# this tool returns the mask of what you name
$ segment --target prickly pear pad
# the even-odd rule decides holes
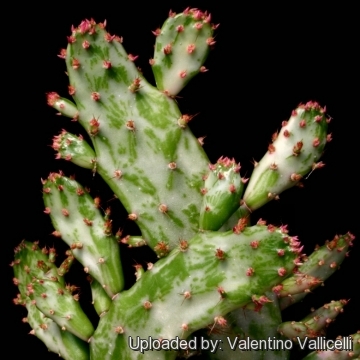
[[[84,270],[95,278],[101,285],[110,297],[122,290],[123,286],[123,278],[118,244],[111,232],[111,224],[104,219],[96,207],[92,198],[80,184],[58,173],[52,173],[43,183],[44,202],[46,207],[46,211],[51,217],[53,224],[56,229],[57,233],[72,249],[73,254],[84,267]]]
[[[251,211],[256,209],[273,199],[277,199],[281,192],[299,183],[302,177],[306,175],[311,169],[320,168],[323,164],[318,161],[323,152],[326,142],[331,140],[331,136],[327,134],[327,125],[329,121],[325,115],[325,109],[315,102],[307,102],[309,103],[299,105],[297,109],[293,110],[289,121],[284,121],[280,132],[273,135],[273,143],[270,144],[267,152],[261,160],[257,163],[251,176],[243,198],[244,202],[243,208]]]
[[[112,306],[107,314],[103,316],[91,342],[91,353],[94,358],[108,359],[123,358],[136,359],[140,353],[129,349],[128,344],[129,337],[172,339],[176,337],[185,338],[194,331],[216,322],[215,318],[252,301],[261,306],[259,299],[263,293],[277,283],[295,267],[294,261],[298,256],[298,243],[294,247],[289,236],[273,226],[262,226],[256,225],[238,234],[231,232],[224,233],[210,232],[198,235],[189,242],[187,248],[181,247],[172,251],[169,256],[157,262],[152,269],[147,271],[135,285],[115,298]],[[167,352],[150,352],[145,353],[144,359],[174,359],[176,354],[171,355]],[[258,240],[257,247],[251,245]],[[114,330],[121,329],[121,333]]]
[[[187,83],[197,74],[206,70],[203,64],[209,52],[210,48],[216,41],[212,38],[214,26],[210,24],[211,15],[198,9],[192,9],[188,8],[182,13],[178,14],[170,13],[169,17],[161,29],[155,30],[156,40],[154,58],[151,60],[152,68],[158,88],[164,91],[170,95],[177,95]]]
[[[70,83],[69,91],[75,100],[78,111],[76,117],[91,137],[96,155],[95,168],[108,184],[139,226],[143,236],[153,249],[159,241],[168,242],[171,249],[175,247],[177,239],[182,238],[190,239],[197,232],[200,206],[202,199],[200,191],[201,177],[206,171],[208,160],[198,141],[183,123],[183,118],[174,100],[150,85],[136,68],[133,62],[137,57],[127,54],[121,44],[122,38],[105,32],[103,24],[97,24],[91,20],[84,20],[68,39],[69,42],[65,57]]]
[[[37,246],[24,240],[16,249],[14,271],[19,286],[21,297],[26,305],[31,301],[44,315],[52,319],[61,327],[84,340],[88,340],[94,331],[93,326],[81,308],[79,304],[65,287],[63,278],[57,275],[56,269],[55,265],[49,262],[47,257]]]

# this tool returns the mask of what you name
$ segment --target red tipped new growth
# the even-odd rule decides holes
[[[145,301],[143,305],[146,310],[147,310],[151,309],[152,305],[153,304],[149,301]]]
[[[58,55],[59,58],[64,59],[65,59],[67,54],[66,49],[61,49],[59,54]]]
[[[131,213],[128,215],[128,219],[134,221],[136,221],[138,219],[138,215],[135,213]]]
[[[164,48],[164,50],[163,50],[165,55],[168,55],[172,53],[172,48],[171,44],[167,44]]]
[[[190,55],[191,54],[195,51],[196,47],[195,44],[191,44],[187,46],[187,51]]]
[[[160,204],[158,208],[160,212],[165,214],[166,213],[168,212],[168,208],[166,204]]]
[[[254,249],[257,249],[259,247],[260,243],[258,240],[255,240],[250,242],[250,246]]]
[[[301,152],[301,150],[303,146],[303,142],[301,141],[300,141],[295,144],[297,145],[294,145],[293,150],[292,152],[294,156],[298,156]]]
[[[46,94],[47,96],[47,104],[50,106],[54,106],[54,105],[60,98],[59,94],[58,94],[55,92],[51,92]]]
[[[133,54],[128,54],[128,59],[133,62],[140,56],[136,55],[138,56],[131,55]]]
[[[214,318],[215,324],[217,324],[222,327],[226,327],[227,325],[227,321],[224,317],[220,316],[218,316]]]
[[[73,94],[74,96],[76,91],[74,87],[74,86],[69,85],[68,87],[68,91],[69,95],[73,96]]]
[[[251,268],[251,267],[246,270],[246,275],[250,277],[251,276],[253,276],[254,272],[255,272],[253,268]]]
[[[252,301],[255,305],[255,307],[254,311],[260,311],[263,305],[267,303],[272,302],[270,299],[263,295],[261,296],[253,295],[252,297]]]
[[[89,134],[90,136],[94,136],[98,134],[99,130],[100,123],[99,122],[97,119],[93,118],[90,122]]]
[[[110,61],[106,60],[104,60],[103,63],[103,68],[108,69],[110,69],[112,65]]]
[[[139,92],[140,86],[140,82],[142,80],[138,77],[136,78],[135,78],[129,87],[129,90],[133,93],[137,92],[138,90]]]
[[[246,218],[243,218],[239,219],[238,224],[233,227],[233,231],[235,234],[239,234],[247,227],[248,223],[248,218],[244,217]]]
[[[97,92],[92,92],[91,95],[92,100],[97,101],[101,100],[100,99],[100,94]]]
[[[74,58],[73,57],[72,64],[72,68],[75,70],[79,69],[80,65],[80,63],[78,59]]]
[[[161,241],[157,243],[157,244],[154,248],[155,253],[156,253],[159,258],[166,256],[169,253],[170,249],[169,245],[166,242],[162,241]]]
[[[179,247],[180,251],[184,252],[188,249],[189,245],[187,241],[183,239],[179,241]]]
[[[126,121],[125,125],[127,129],[131,131],[135,131],[135,122],[133,120],[130,120]]]
[[[193,118],[196,115],[191,115],[185,114],[181,116],[178,120],[178,124],[181,128],[185,128],[187,126],[188,122],[190,122]]]
[[[111,35],[108,33],[107,32],[104,36],[104,39],[108,42],[113,42],[111,41],[115,40],[116,36],[115,35]]]
[[[211,37],[207,39],[206,42],[209,46],[213,46],[216,42],[213,37]]]
[[[279,296],[279,295],[283,288],[283,286],[284,285],[280,284],[275,286],[272,288],[272,290],[275,294]]]
[[[215,253],[215,257],[220,260],[224,260],[226,256],[225,252],[221,249],[219,248],[217,249],[216,249]]]

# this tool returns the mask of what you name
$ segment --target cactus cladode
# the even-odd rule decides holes
[[[87,19],[72,29],[67,48],[61,51],[60,57],[65,59],[69,81],[68,91],[74,103],[53,92],[47,93],[47,103],[61,114],[79,122],[92,142],[64,130],[54,137],[52,146],[58,159],[64,159],[100,175],[128,211],[128,220],[138,224],[141,235],[123,235],[120,230],[114,235],[110,210],[101,211],[98,198],[93,198],[80,183],[58,171],[42,181],[45,213],[49,215],[55,229],[53,235],[62,239],[69,247],[64,261],[57,267],[54,249],[42,250],[35,244],[24,241],[17,247],[13,265],[15,276],[14,281],[20,292],[14,302],[26,306],[31,330],[54,352],[66,359],[173,359],[187,348],[165,348],[166,340],[178,339],[186,340],[200,332],[212,341],[226,341],[222,329],[235,344],[237,339],[249,337],[257,341],[269,337],[283,341],[285,336],[294,339],[323,335],[327,326],[347,302],[343,300],[326,305],[300,322],[282,322],[281,310],[299,301],[335,271],[343,260],[354,238],[350,233],[335,238],[306,258],[298,237],[289,235],[287,226],[275,226],[261,221],[251,227],[251,213],[299,182],[306,174],[324,165],[319,159],[331,136],[326,132],[329,121],[325,108],[312,101],[299,105],[272,140],[263,159],[257,163],[249,180],[240,175],[241,165],[234,160],[223,156],[212,165],[200,143],[192,133],[188,125],[194,116],[180,113],[175,97],[196,73],[207,71],[203,63],[215,43],[210,13],[188,8],[180,14],[171,13],[163,28],[153,31],[156,36],[155,53],[150,61],[157,87],[150,85],[134,63],[137,57],[126,53],[122,45],[122,38],[106,32],[106,24]],[[141,264],[136,265],[136,283],[124,291],[124,280],[118,242],[131,247],[149,246],[160,259],[145,270]],[[88,275],[95,310],[100,318],[96,329],[81,308],[75,288],[65,283],[64,279],[76,259]],[[162,344],[160,351],[143,350],[143,355],[130,344],[138,339],[152,338]],[[208,353],[210,359],[238,359],[238,353],[227,349],[223,352]],[[277,358],[288,359],[289,351],[276,352]],[[272,359],[266,350],[258,352],[256,356]],[[354,358],[360,352],[356,349],[349,357]]]
[[[303,176],[307,174],[311,169],[321,168],[324,164],[318,161],[323,151],[326,142],[331,140],[331,136],[327,135],[327,125],[329,120],[325,115],[325,109],[321,107],[318,103],[311,101],[305,104],[301,104],[293,111],[289,120],[282,123],[282,127],[279,133],[274,133],[271,144],[269,144],[267,152],[261,160],[256,164],[243,198],[243,203],[242,207],[246,210],[252,211],[260,207],[270,200],[278,198],[279,194],[283,191],[299,183]]]

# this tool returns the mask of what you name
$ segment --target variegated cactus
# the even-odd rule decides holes
[[[67,243],[68,249],[62,262],[57,260],[54,247],[40,249],[37,243],[22,242],[15,250],[14,281],[20,292],[14,302],[26,307],[31,331],[52,351],[67,359],[174,359],[178,356],[189,357],[200,352],[209,359],[238,359],[240,350],[242,357],[252,359],[289,359],[290,350],[242,352],[238,346],[245,338],[259,342],[270,337],[280,342],[301,343],[305,339],[323,335],[327,326],[340,313],[347,300],[332,302],[301,320],[283,321],[281,311],[299,301],[328,278],[340,266],[355,238],[350,232],[336,237],[307,257],[297,236],[290,236],[287,226],[268,225],[262,220],[251,226],[253,212],[270,201],[278,198],[283,191],[300,183],[303,177],[324,165],[320,158],[331,135],[327,130],[330,119],[323,107],[313,100],[299,105],[274,136],[263,158],[257,163],[249,179],[242,177],[240,163],[223,156],[213,165],[202,147],[203,138],[196,139],[188,125],[194,116],[180,113],[176,97],[193,76],[207,70],[204,63],[210,49],[214,46],[216,25],[211,24],[211,14],[187,7],[180,15],[171,12],[163,27],[152,31],[156,37],[154,57],[150,60],[157,86],[152,86],[135,66],[136,56],[125,52],[122,38],[106,31],[106,23],[85,20],[71,30],[67,47],[58,55],[65,60],[69,79],[68,91],[73,102],[53,92],[47,93],[47,103],[62,115],[80,123],[87,136],[77,136],[65,130],[54,137],[52,146],[58,159],[64,159],[101,176],[126,209],[128,220],[137,224],[142,235],[113,230],[114,214],[76,180],[59,171],[42,180],[45,214],[49,215],[55,229],[53,235]],[[146,271],[137,263],[135,284],[125,287],[119,243],[132,247],[148,246],[159,260],[155,264],[148,262]],[[89,276],[93,306],[100,319],[96,327],[79,305],[79,292],[64,280],[75,259]],[[308,354],[309,359],[357,359],[360,353],[359,334],[353,334],[353,350]],[[184,346],[170,347],[170,341],[201,341],[214,343],[214,352]],[[154,340],[152,349],[146,348],[148,339]]]

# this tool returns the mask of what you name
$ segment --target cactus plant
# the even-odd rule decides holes
[[[74,163],[70,173],[77,172],[76,165],[89,169],[95,183],[102,177],[128,212],[128,222],[133,221],[140,228],[116,232],[114,210],[107,209],[90,182],[93,198],[78,181],[65,176],[62,172],[52,173],[43,182],[44,212],[51,217],[55,229],[48,254],[24,242],[17,247],[14,263],[15,279],[21,294],[15,301],[27,305],[29,324],[49,348],[65,358],[86,358],[90,352],[92,359],[138,358],[139,353],[130,349],[129,338],[188,338],[197,330],[216,340],[218,331],[251,333],[239,313],[246,311],[256,316],[260,315],[263,326],[271,322],[266,317],[266,310],[271,307],[279,309],[292,290],[291,302],[296,302],[298,295],[291,287],[291,280],[304,294],[331,274],[319,274],[310,269],[311,255],[306,263],[299,242],[285,226],[265,225],[262,221],[254,227],[255,209],[278,197],[282,191],[298,183],[300,179],[323,164],[319,160],[327,137],[327,113],[317,102],[309,102],[297,108],[257,166],[248,183],[237,161],[222,157],[212,165],[202,148],[189,129],[193,116],[180,113],[176,99],[177,94],[194,72],[204,72],[203,62],[209,49],[214,43],[209,14],[188,8],[182,14],[169,18],[163,30],[154,30],[157,37],[152,64],[158,89],[148,84],[133,63],[135,56],[126,54],[121,45],[121,39],[106,32],[103,25],[85,19],[69,35],[67,53],[59,53],[65,58],[70,82],[69,91],[75,100],[74,104],[52,92],[47,93],[48,103],[59,112],[81,124],[88,136],[84,139],[64,130],[54,138],[53,145],[58,157]],[[61,310],[70,311],[68,306],[49,299],[62,292],[71,299],[71,290],[64,285],[63,273],[72,272],[71,266],[84,269],[91,277],[94,306],[101,319],[94,334],[89,320],[82,320],[83,326],[80,333],[72,314],[58,315]],[[123,254],[121,266],[116,239],[121,243],[121,252],[127,251],[125,244],[131,248],[146,244],[156,255],[146,253],[149,268],[145,272],[140,264],[136,265],[137,280],[135,285],[123,283],[122,268],[127,265]],[[324,251],[334,248],[341,258],[331,269],[337,268],[353,239],[348,233],[324,247]],[[62,264],[56,262],[52,244],[58,242],[57,237],[62,238],[70,248]],[[144,358],[176,358],[176,351],[144,352]],[[183,29],[187,26],[204,35],[197,37]],[[272,328],[265,334],[253,333],[256,339],[274,334]],[[66,327],[64,345],[60,344],[61,329]],[[64,324],[64,320],[75,323],[74,329]],[[290,276],[295,266],[299,269],[297,274]],[[83,316],[81,310],[74,310],[77,316]],[[168,33],[175,29],[175,40]],[[210,357],[225,355],[204,353]],[[76,292],[73,303],[78,307]],[[89,346],[80,339],[90,340]],[[190,63],[196,54],[195,65]]]

